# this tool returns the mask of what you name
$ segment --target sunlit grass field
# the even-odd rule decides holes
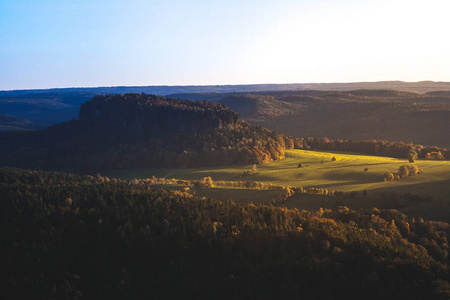
[[[107,176],[125,179],[159,177],[173,178],[191,180],[198,180],[206,176],[211,176],[213,180],[242,181],[258,181],[285,186],[306,187],[316,187],[325,188],[331,191],[359,191],[366,190],[370,192],[390,191],[398,193],[406,193],[417,194],[450,200],[450,161],[444,160],[416,160],[415,164],[423,170],[422,174],[387,182],[383,180],[385,172],[396,172],[401,165],[410,163],[405,159],[351,154],[301,150],[288,150],[284,159],[257,166],[257,172],[252,175],[243,176],[244,171],[252,169],[252,165],[242,166],[231,166],[212,168],[171,169],[140,169],[111,171],[103,174]],[[337,161],[332,161],[332,156],[336,156]],[[300,162],[304,166],[301,168],[297,167]],[[364,171],[365,167],[369,171]]]

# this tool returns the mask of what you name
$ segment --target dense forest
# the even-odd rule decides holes
[[[239,113],[250,124],[261,126],[285,134],[297,137],[328,137],[332,139],[357,140],[385,140],[450,148],[450,117],[450,98],[448,92],[431,92],[424,94],[391,90],[316,91],[312,90],[303,91],[272,91],[247,93],[207,94],[176,94],[183,99],[198,99],[222,103]]]
[[[101,170],[116,168],[155,167],[168,166],[172,167],[209,166],[237,164],[263,163],[284,157],[285,144],[286,137],[262,128],[253,126],[239,120],[238,114],[220,104],[208,102],[188,101],[142,94],[127,94],[123,95],[98,96],[81,105],[79,119],[50,127],[44,130],[29,132],[8,132],[0,134],[0,165],[42,169],[68,169],[86,172],[97,172]]]
[[[336,210],[320,210],[314,213],[278,207],[217,201],[205,198],[198,198],[186,192],[157,189],[141,184],[128,184],[115,180],[98,180],[94,177],[0,168],[0,202],[3,218],[1,225],[2,253],[0,261],[3,275],[1,292],[3,299],[45,299],[117,298],[138,299],[153,297],[158,299],[179,298],[242,299],[246,298],[321,299],[345,298],[352,299],[448,299],[450,295],[448,264],[448,238],[450,227],[447,223],[411,219],[395,210],[372,209],[355,211],[342,206]]]

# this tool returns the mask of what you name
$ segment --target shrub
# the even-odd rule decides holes
[[[395,180],[409,176],[412,176],[418,174],[422,172],[422,170],[419,170],[417,166],[412,164],[406,164],[408,165],[404,165],[400,166],[397,173],[393,173],[387,172],[385,174],[384,180],[387,181]]]
[[[395,179],[393,178],[395,178],[393,173],[387,172],[386,172],[384,177],[385,181],[391,181]]]
[[[213,187],[213,181],[211,177],[209,176],[207,177],[203,177],[199,182],[199,187]]]
[[[409,176],[409,171],[406,165],[401,165],[403,166],[400,166],[398,170],[398,174],[400,177],[401,178],[408,176]]]

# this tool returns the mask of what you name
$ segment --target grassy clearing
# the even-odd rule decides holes
[[[382,191],[417,194],[442,198],[450,201],[450,161],[424,160],[417,160],[415,164],[425,172],[422,174],[389,182],[383,181],[385,171],[396,172],[400,166],[409,162],[405,159],[401,159],[363,155],[301,150],[288,150],[285,159],[257,166],[258,170],[254,175],[242,176],[244,171],[251,169],[252,165],[242,166],[231,166],[215,168],[169,169],[145,169],[121,170],[109,172],[103,175],[124,179],[158,177],[164,177],[191,180],[198,180],[206,176],[211,176],[213,180],[242,181],[258,181],[286,186],[294,186],[326,188],[331,191],[357,191],[366,190],[370,192],[378,192]],[[337,161],[331,161],[333,156],[337,156]],[[298,163],[302,163],[303,168],[298,168]],[[368,167],[367,173],[363,170]]]
[[[425,173],[414,176],[388,182],[383,181],[385,171],[396,172],[399,166],[409,163],[405,159],[336,153],[300,150],[291,150],[286,152],[286,159],[281,160],[257,166],[257,173],[243,177],[244,171],[250,170],[252,165],[215,168],[179,169],[150,169],[122,170],[108,173],[104,175],[125,179],[156,177],[163,177],[190,180],[198,180],[206,176],[211,176],[213,180],[240,181],[258,181],[285,186],[320,187],[333,191],[358,191],[365,190],[369,192],[389,192],[418,194],[443,199],[450,202],[450,161],[435,161],[419,160],[415,163]],[[395,208],[406,214],[411,216],[450,222],[450,206],[445,203],[431,202],[415,202],[409,201],[393,202],[389,200],[359,197],[353,198],[334,197],[319,195],[296,194],[281,204],[287,207],[315,211],[321,208],[328,208],[332,209],[343,205],[353,209],[376,207],[383,208]],[[277,198],[282,191],[276,190],[267,190],[228,188],[197,189],[197,195],[214,198],[224,201],[231,199],[238,202],[268,203]],[[337,156],[337,161],[332,162],[332,156]],[[303,164],[303,168],[298,168],[299,163]],[[363,170],[368,167],[367,173]]]

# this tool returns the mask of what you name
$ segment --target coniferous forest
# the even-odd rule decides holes
[[[3,215],[1,269],[5,276],[2,280],[4,299],[47,299],[150,298],[273,299],[361,299],[448,299],[450,292],[448,266],[448,237],[450,230],[449,224],[410,218],[395,210],[374,209],[355,211],[342,206],[335,211],[323,210],[314,213],[270,206],[224,202],[194,196],[185,192],[157,189],[141,184],[130,184],[119,181],[105,182],[86,176],[2,168],[0,172],[0,202]]]

